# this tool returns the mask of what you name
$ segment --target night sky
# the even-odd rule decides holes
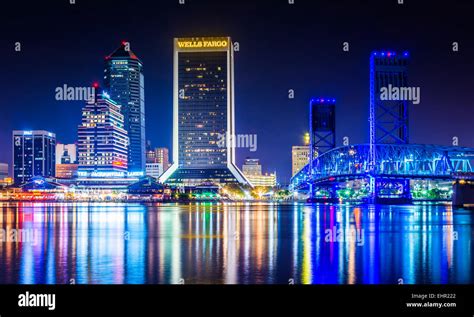
[[[160,1],[130,0],[101,1],[79,0],[72,6],[68,0],[18,1],[14,4],[2,4],[0,15],[0,56],[2,61],[0,135],[0,162],[11,163],[11,134],[13,129],[39,129],[55,132],[60,143],[75,143],[83,102],[55,101],[55,88],[66,84],[70,86],[86,86],[95,81],[102,82],[105,56],[117,48],[122,40],[130,41],[132,50],[144,62],[146,122],[147,137],[154,147],[172,147],[172,38],[191,36],[230,36],[241,45],[235,56],[236,118],[237,133],[258,135],[258,151],[237,150],[237,161],[239,168],[246,156],[260,158],[265,172],[277,171],[280,182],[288,182],[291,171],[291,146],[301,144],[308,127],[308,104],[311,97],[333,97],[337,99],[337,144],[341,145],[343,136],[348,136],[352,144],[368,142],[369,54],[374,50],[410,51],[409,85],[421,88],[421,103],[410,108],[410,143],[429,143],[450,145],[454,136],[458,137],[462,146],[474,146],[473,126],[474,110],[474,70],[473,1],[439,1],[405,0],[403,5],[397,4],[397,0],[345,1],[296,0],[293,6],[286,0],[259,1],[231,0],[221,1],[187,0],[185,5],[179,5],[177,0]],[[343,52],[343,42],[349,42],[350,52]],[[288,99],[289,89],[295,90],[295,99]],[[15,52],[15,42],[21,42],[21,52]],[[459,42],[459,52],[453,52],[452,44]]]

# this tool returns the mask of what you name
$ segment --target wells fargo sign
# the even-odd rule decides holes
[[[222,48],[220,49],[228,48],[229,44],[229,40],[226,38],[198,38],[194,39],[177,39],[177,48],[182,49],[209,49]]]

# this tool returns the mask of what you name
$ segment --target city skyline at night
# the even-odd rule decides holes
[[[474,65],[474,0],[166,0],[52,0],[5,3],[0,12],[0,54],[2,58],[0,134],[0,293],[0,317],[22,315],[113,314],[159,312],[167,303],[182,302],[179,313],[196,315],[196,308],[213,298],[206,312],[237,305],[234,315],[258,307],[254,315],[273,315],[291,307],[339,314],[412,314],[439,313],[472,315],[474,275],[474,97],[473,81]]]
[[[232,14],[222,11],[221,17],[215,18],[196,4],[166,5],[167,18],[159,13],[154,18],[144,10],[132,29],[122,25],[109,26],[102,23],[100,14],[91,8],[97,6],[87,2],[75,7],[61,6],[51,8],[46,14],[56,14],[55,23],[61,23],[69,32],[67,37],[53,32],[51,37],[41,35],[51,28],[40,26],[31,32],[21,28],[12,28],[11,17],[6,17],[8,33],[2,54],[17,66],[6,65],[6,73],[12,75],[1,79],[2,86],[9,87],[4,97],[11,105],[1,120],[0,143],[1,147],[0,162],[11,163],[11,131],[42,129],[56,133],[59,142],[72,144],[75,140],[75,127],[79,123],[81,102],[54,101],[54,89],[65,84],[72,86],[86,86],[95,81],[101,82],[101,59],[122,41],[129,41],[132,50],[138,52],[147,67],[145,90],[147,102],[147,137],[155,146],[172,148],[172,37],[207,34],[211,36],[229,34],[239,45],[239,51],[235,51],[236,97],[236,133],[258,134],[258,151],[254,154],[245,149],[236,149],[237,165],[241,166],[246,156],[258,156],[269,170],[276,170],[282,183],[288,183],[291,173],[291,146],[300,144],[301,137],[307,131],[308,101],[313,96],[331,95],[338,99],[337,116],[339,124],[336,133],[336,144],[341,145],[344,137],[349,137],[350,144],[365,143],[369,140],[368,120],[369,114],[369,56],[372,51],[386,48],[395,51],[411,51],[410,84],[421,87],[422,103],[410,106],[410,143],[451,145],[454,137],[458,137],[460,146],[473,146],[468,117],[461,115],[470,109],[472,92],[468,87],[472,64],[467,62],[474,49],[463,26],[469,19],[463,14],[463,3],[444,8],[433,3],[434,11],[430,17],[423,15],[422,6],[411,3],[404,7],[388,3],[372,3],[336,8],[324,2],[318,3],[320,19],[299,19],[317,5],[304,2],[289,9],[285,3],[271,6],[272,11],[289,23],[277,23],[270,30],[256,18],[245,17],[249,25],[242,28],[239,19],[250,10],[268,21],[268,2],[253,4],[244,1],[234,6]],[[100,26],[102,32],[89,35],[86,45],[77,34],[87,33],[87,25],[79,27],[69,24],[81,17],[85,12],[89,12],[96,26]],[[35,65],[35,77],[25,75],[33,66],[24,62],[34,60],[33,53],[42,55],[42,62]],[[324,24],[329,17],[340,22],[324,32],[317,27]],[[431,33],[409,32],[414,25],[428,25]],[[195,13],[211,17],[198,23],[185,18]],[[21,13],[34,19],[33,11],[47,9],[28,7]],[[445,78],[456,78],[440,87],[440,74]],[[387,23],[404,15],[404,24]],[[282,42],[280,38],[284,34],[299,34]],[[21,41],[21,51],[14,51],[14,43]],[[179,16],[184,23],[173,23],[173,16]],[[456,13],[456,23],[448,23],[453,17],[449,10]],[[452,50],[453,42],[459,42],[459,51]],[[169,28],[157,27],[165,21],[170,24]],[[158,28],[159,33],[151,36],[150,29]],[[219,9],[226,5],[209,1]],[[370,38],[359,37],[365,32],[371,34]],[[370,22],[360,22],[364,17],[370,17]],[[344,42],[349,43],[349,51],[344,50]],[[272,131],[286,131],[276,136]],[[442,23],[432,17],[442,17]],[[294,93],[292,99],[289,93],[291,89]],[[47,114],[55,113],[54,119]]]

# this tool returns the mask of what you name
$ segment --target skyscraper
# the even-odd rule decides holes
[[[226,137],[235,135],[234,102],[234,77],[233,46],[230,37],[202,38],[175,38],[174,43],[174,56],[173,151],[173,165],[163,175],[160,180],[168,183],[186,185],[196,185],[206,181],[218,183],[229,183],[234,182],[247,183],[247,181],[235,164],[235,149],[230,142],[222,142]]]
[[[13,174],[15,184],[22,184],[28,182],[31,178],[36,176],[49,177],[54,177],[55,173],[55,160],[56,138],[55,134],[47,131],[13,131]]]
[[[143,65],[139,58],[130,50],[130,43],[126,42],[122,42],[121,46],[111,54],[105,58],[105,67],[104,82],[105,88],[112,100],[121,105],[121,110],[124,117],[124,127],[128,134],[129,139],[128,168],[131,172],[145,171],[146,156],[145,137],[145,110]]]
[[[78,129],[78,159],[80,172],[122,172],[127,171],[128,149],[128,139],[127,132],[124,128],[124,117],[121,112],[121,106],[114,101],[110,99],[106,93],[96,93],[94,100],[88,101],[82,111],[82,122]]]

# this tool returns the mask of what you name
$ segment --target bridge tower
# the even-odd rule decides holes
[[[310,157],[309,161],[310,173],[312,173],[314,160],[319,156],[330,150],[334,149],[336,145],[336,134],[335,136],[336,126],[335,114],[336,100],[333,98],[313,98],[310,102],[310,114],[309,118],[310,134]],[[311,183],[310,188],[310,197],[314,198],[314,187]]]
[[[409,123],[408,100],[395,100],[400,98],[391,98],[390,92],[392,88],[396,88],[407,87],[407,71],[409,56],[407,52],[399,55],[395,52],[389,51],[382,51],[380,52],[373,52],[370,57],[370,109],[369,113],[370,135],[370,152],[369,156],[370,184],[371,199],[374,203],[378,201],[380,189],[388,186],[395,181],[377,177],[377,161],[376,144],[409,144]],[[411,200],[410,185],[409,180],[401,180],[398,184],[404,187],[402,196],[401,198]],[[388,98],[381,95],[381,88],[389,91]]]

